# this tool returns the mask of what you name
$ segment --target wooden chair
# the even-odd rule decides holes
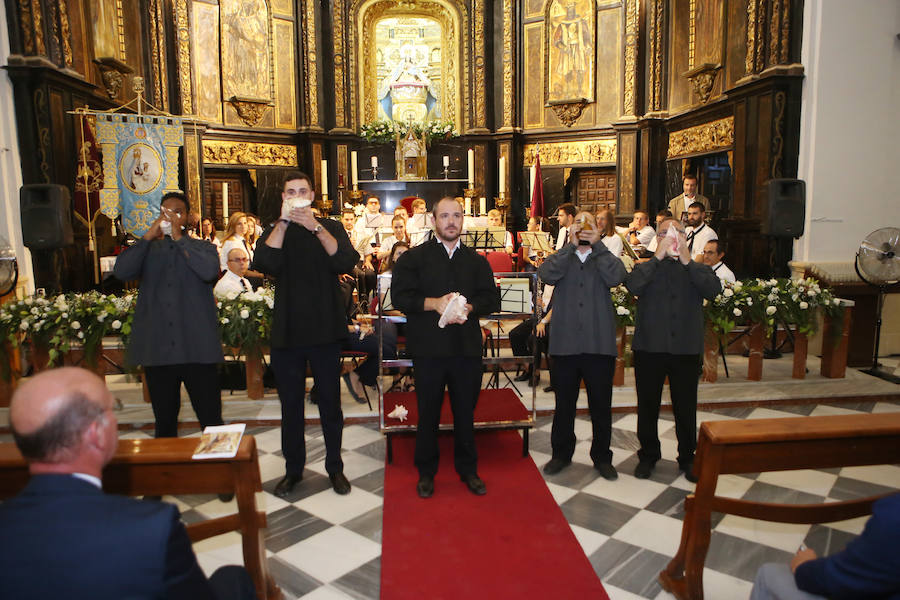
[[[871,513],[871,505],[882,496],[847,501],[807,505],[766,503],[715,496],[718,475],[802,469],[818,469],[850,466],[892,464],[900,463],[900,413],[852,415],[705,422],[701,425],[695,462],[695,474],[699,475],[695,491],[685,499],[685,515],[680,546],[676,555],[659,575],[662,587],[680,599],[699,600],[703,598],[702,574],[711,536],[711,512],[715,511],[749,518],[782,523],[819,523],[839,521]]]
[[[278,599],[282,597],[280,589],[268,575],[264,531],[267,523],[265,513],[257,510],[255,493],[262,490],[255,440],[253,436],[245,435],[234,458],[195,460],[191,458],[198,442],[198,438],[168,438],[133,440],[120,440],[116,454],[104,470],[102,479],[105,492],[131,496],[195,494],[234,494],[238,505],[238,513],[189,524],[185,527],[192,543],[237,530],[242,537],[244,563],[254,582],[259,600]],[[27,465],[14,443],[1,443],[0,448],[0,499],[8,498],[20,492],[28,482],[29,476]]]

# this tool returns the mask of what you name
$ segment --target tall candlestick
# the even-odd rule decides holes
[[[529,191],[532,197],[533,196],[535,183],[536,173],[536,167],[533,163],[529,169]]]
[[[321,162],[321,195],[323,196],[328,194],[328,176],[327,172],[328,166],[327,160],[322,159]]]
[[[482,196],[479,200],[480,215],[484,215],[487,213],[486,206],[486,198]]]
[[[222,210],[223,226],[227,225],[227,221],[229,213],[228,210],[228,183],[223,181],[222,186]]]
[[[351,182],[354,190],[358,189],[358,157],[356,151],[351,151]]]
[[[371,165],[373,168],[377,168],[378,166],[378,157],[376,156],[372,156],[371,159]]]
[[[474,189],[474,150],[470,148],[467,152],[467,158],[468,186],[470,189]]]
[[[448,167],[449,165],[449,156],[445,155],[443,157],[443,165],[444,167]]]
[[[501,156],[499,160],[499,185],[498,187],[500,195],[505,193],[506,175],[506,157]]]

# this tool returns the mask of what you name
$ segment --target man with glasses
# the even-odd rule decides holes
[[[249,268],[249,259],[245,250],[239,247],[234,247],[229,252],[226,261],[227,269],[214,288],[214,294],[218,297],[225,296],[230,293],[234,293],[238,294],[247,291],[253,291],[253,288],[249,280],[244,276]]]
[[[219,260],[215,245],[184,234],[190,208],[186,196],[178,191],[163,195],[160,214],[142,238],[118,256],[113,273],[122,282],[140,279],[140,286],[127,353],[128,365],[142,365],[155,418],[155,437],[176,437],[181,400],[181,385],[184,384],[201,427],[221,424],[221,398],[216,365],[225,360],[218,332],[218,319],[212,287],[219,274]]]
[[[274,492],[277,497],[287,497],[302,478],[306,459],[304,432],[304,404],[306,371],[308,363],[317,389],[318,405],[326,449],[325,466],[335,493],[342,494],[350,493],[350,484],[343,473],[343,463],[340,455],[343,423],[339,385],[341,344],[348,334],[342,295],[338,280],[339,275],[352,272],[358,258],[342,225],[334,220],[314,217],[311,206],[314,194],[309,176],[297,170],[286,173],[283,185],[281,218],[264,233],[257,246],[252,268],[275,277],[276,285],[271,340],[271,361],[282,406],[282,449],[286,463],[286,475],[276,486]]]
[[[724,243],[719,240],[712,240],[706,243],[703,252],[703,263],[711,267],[713,271],[722,282],[731,283],[735,283],[736,279],[732,270],[726,266],[723,261],[725,253]]]
[[[721,283],[708,266],[691,260],[681,222],[669,218],[659,225],[657,250],[650,260],[636,265],[625,281],[628,290],[638,297],[635,331],[632,343],[638,410],[637,434],[640,445],[638,453],[639,463],[633,473],[637,479],[649,478],[657,461],[661,458],[661,448],[658,436],[658,417],[664,383],[668,376],[678,449],[678,465],[688,481],[695,482],[693,462],[696,445],[696,411],[700,361],[703,351],[704,323],[702,309],[703,299],[712,300],[721,290]],[[675,228],[675,236],[670,235],[671,228]]]

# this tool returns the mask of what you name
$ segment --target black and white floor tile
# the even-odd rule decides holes
[[[283,472],[279,427],[249,427],[247,432],[257,437],[264,491],[258,494],[259,506],[268,513],[267,547],[270,571],[288,599],[330,600],[379,598],[385,441],[374,425],[347,425],[343,445],[344,469],[354,488],[347,497],[333,494],[324,470],[324,450],[318,426],[307,428],[309,462],[303,480],[288,499],[277,499],[271,492]],[[677,550],[683,519],[683,498],[694,488],[679,472],[674,461],[676,443],[671,415],[663,413],[659,427],[664,457],[649,480],[637,480],[632,474],[637,462],[636,415],[614,414],[613,461],[619,472],[619,480],[608,483],[592,468],[589,456],[591,427],[587,417],[579,417],[576,428],[579,441],[572,466],[545,481],[612,600],[673,598],[659,587],[657,576]],[[704,575],[705,595],[711,599],[747,599],[757,567],[767,561],[787,561],[801,543],[825,554],[839,550],[864,527],[865,518],[824,525],[791,525],[767,523],[732,516],[714,515],[714,527]],[[900,489],[900,465],[722,476],[717,493],[731,497],[780,502],[816,502],[842,500]],[[869,402],[843,405],[789,405],[770,408],[723,408],[700,412],[697,421],[900,411],[900,402]],[[229,534],[195,544],[201,565],[208,573],[221,565],[242,563],[239,535]],[[165,497],[180,507],[187,522],[235,511],[234,502],[226,504],[211,496]],[[531,457],[539,467],[549,460],[551,419],[541,418],[531,436]],[[133,430],[122,437],[143,437],[148,433]]]

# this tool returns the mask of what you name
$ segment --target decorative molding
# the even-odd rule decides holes
[[[249,165],[297,167],[297,148],[291,145],[268,143],[258,143],[211,140],[203,140],[203,164],[230,165]]]
[[[637,116],[636,90],[638,76],[637,71],[638,67],[637,60],[639,37],[639,0],[628,0],[625,5],[626,14],[625,31],[625,41],[624,92],[623,109],[625,116]]]
[[[672,132],[670,131],[667,158],[670,159],[694,154],[705,153],[730,148],[734,145],[734,116]]]
[[[304,93],[307,122],[309,126],[316,128],[320,127],[318,104],[318,85],[315,14],[317,2],[313,0],[304,0],[304,17],[303,21],[304,33],[303,40],[305,49],[302,53],[304,68]]]
[[[689,70],[693,69],[695,65],[696,47],[696,0],[690,0],[689,5],[689,28],[688,51],[688,68]]]
[[[44,40],[42,18],[43,18],[40,0],[31,0],[31,7],[30,11],[34,37],[34,46],[37,54],[46,56],[47,52]]]
[[[333,0],[333,15],[332,22],[334,49],[334,54],[333,58],[334,66],[335,96],[335,124],[337,128],[349,128],[345,101],[347,86],[345,71],[345,53],[344,8],[344,0]]]
[[[548,142],[537,144],[526,144],[523,149],[523,166],[528,167],[532,165],[534,161],[535,150],[537,149],[542,165],[605,164],[615,164],[617,155],[617,141],[614,137],[594,140],[566,142]]]
[[[151,63],[151,68],[154,104],[165,112],[169,110],[167,78],[165,36],[165,23],[164,0],[150,0],[149,12]]]
[[[663,24],[665,17],[666,0],[652,0],[650,11],[649,62],[649,96],[647,104],[648,112],[656,112],[662,110],[662,81],[663,59]]]
[[[764,44],[763,45],[765,23],[767,18],[767,0],[757,0],[756,30],[755,37],[756,41],[755,56],[755,73],[761,72],[765,67]]]
[[[786,0],[783,5],[782,16],[781,41],[781,46],[780,63],[786,63],[790,62],[790,34],[791,30],[790,25],[790,0]]]
[[[176,49],[182,114],[189,115],[194,114],[194,108],[191,79],[191,54],[190,33],[187,0],[174,0],[175,12],[176,40]]]
[[[786,107],[786,92],[779,91],[775,93],[774,102],[776,114],[773,123],[772,158],[772,162],[770,174],[771,178],[781,178],[783,175],[783,162],[784,140],[783,136],[784,124],[784,119]]]
[[[779,56],[781,44],[780,41],[781,25],[780,21],[781,17],[782,4],[783,0],[772,0],[772,13],[769,22],[769,30],[768,51],[769,49],[768,64],[772,66],[779,64]]]
[[[93,60],[100,72],[102,83],[107,94],[110,99],[117,99],[124,82],[124,75],[133,73],[133,69],[127,65],[113,58],[104,57]]]
[[[270,101],[242,98],[233,96],[227,100],[235,109],[240,119],[249,127],[255,127],[262,119],[269,107],[274,105]]]
[[[514,128],[515,95],[516,89],[514,78],[515,68],[514,40],[515,24],[515,9],[513,0],[503,0],[503,12],[504,16],[503,33],[503,128]]]
[[[683,75],[688,78],[695,93],[696,93],[701,104],[705,104],[709,101],[716,79],[718,72],[723,66],[720,64],[713,64],[705,63],[684,73]]]
[[[22,34],[23,44],[23,49],[26,55],[33,55],[35,52],[35,43],[34,34],[31,26],[32,20],[30,0],[19,0],[20,28]]]
[[[476,129],[485,129],[487,125],[486,112],[485,60],[485,51],[484,8],[484,0],[474,0],[473,18],[474,24],[473,40],[475,40],[474,57],[474,95],[475,117],[474,121]]]
[[[47,101],[43,87],[37,87],[33,93],[33,103],[35,123],[37,129],[38,147],[40,159],[39,170],[44,183],[51,183],[49,165],[51,150],[49,116],[48,118]]]
[[[759,0],[748,0],[747,7],[747,17],[748,21],[747,26],[746,52],[745,65],[745,75],[751,75],[755,73],[755,63],[757,44],[756,30],[757,28],[757,10]]]
[[[67,4],[65,0],[58,0],[58,12],[60,27],[59,33],[62,43],[64,62],[65,68],[70,68],[74,65],[73,53],[71,43],[71,35]]]
[[[550,106],[561,122],[568,127],[572,127],[577,122],[588,102],[585,98],[579,101],[567,103],[552,103]]]

